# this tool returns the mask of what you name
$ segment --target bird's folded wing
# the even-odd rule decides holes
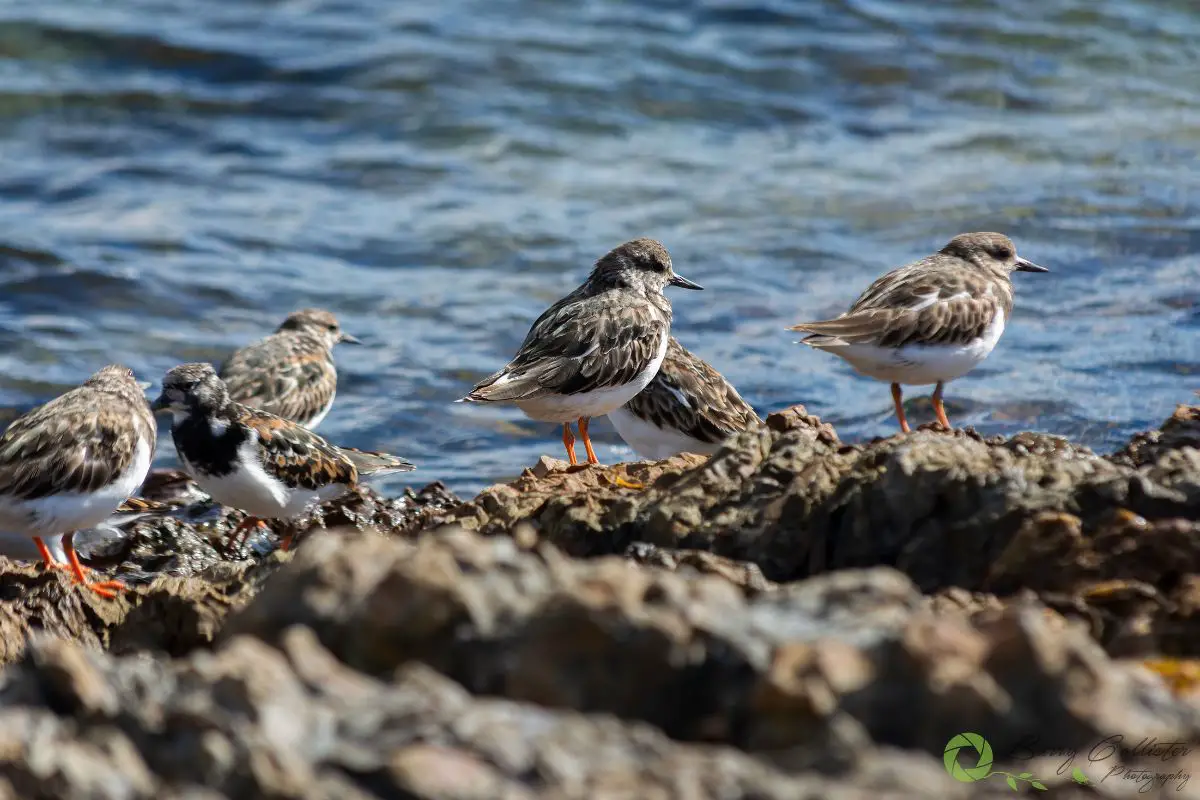
[[[238,352],[221,367],[220,375],[225,382],[231,398],[236,402],[267,411],[288,419],[305,420],[314,416],[329,403],[336,388],[336,374],[325,352],[288,353],[280,348],[251,348]]]
[[[626,404],[626,409],[639,418],[658,426],[674,428],[697,440],[712,443],[720,442],[734,434],[757,425],[761,421],[753,409],[719,373],[706,363],[672,342],[667,358],[659,372],[647,387]]]
[[[0,438],[0,493],[27,501],[62,492],[92,492],[110,484],[133,463],[141,429],[117,410],[84,407],[77,403],[70,407],[63,403],[64,396],[13,421]]]
[[[567,303],[554,306],[536,322],[516,356],[504,369],[481,382],[466,398],[477,401],[495,401],[531,399],[551,394],[573,395],[629,384],[654,361],[668,332],[669,320],[642,306],[610,307],[602,314],[579,315],[577,303]]]
[[[908,299],[908,305],[887,307],[879,304],[866,308],[859,304],[848,313],[835,319],[796,325],[792,329],[813,334],[802,340],[818,347],[832,347],[867,344],[883,347],[899,347],[912,344],[953,346],[968,344],[982,335],[1001,309],[995,298],[988,296],[977,297],[963,290],[947,295],[945,289],[926,287],[926,291]]]
[[[366,451],[348,447],[338,446],[339,452],[354,464],[360,475],[382,475],[400,472],[407,472],[415,470],[416,466],[405,459],[385,453],[373,451]]]
[[[237,407],[240,421],[257,433],[259,454],[262,466],[267,473],[288,485],[314,490],[333,483],[352,485],[357,481],[357,468],[338,448],[317,435],[297,424],[266,412],[245,407]]]

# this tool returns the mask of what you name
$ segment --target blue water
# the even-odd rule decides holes
[[[954,421],[994,434],[1036,427],[1110,450],[1134,431],[1156,424],[1200,387],[1200,81],[1200,15],[1188,1],[976,0],[923,4],[894,0],[784,2],[562,1],[226,0],[7,0],[0,9],[0,404],[15,413],[66,389],[106,362],[120,360],[154,383],[178,361],[212,359],[269,332],[294,307],[331,308],[368,346],[339,349],[342,388],[321,432],[339,443],[396,451],[422,467],[385,489],[441,478],[463,493],[516,473],[542,453],[561,454],[558,432],[511,409],[451,405],[478,378],[506,362],[541,309],[582,281],[595,258],[624,240],[648,234],[668,245],[678,270],[708,290],[674,293],[677,337],[727,375],[761,412],[803,402],[853,440],[894,431],[888,387],[857,376],[842,361],[798,345],[785,325],[842,311],[873,278],[969,230],[1007,231],[1023,255],[1054,270],[1050,275],[1017,274],[1017,312],[1000,346],[982,368],[948,387],[948,409]],[[603,461],[630,457],[605,421],[593,426]],[[175,455],[164,437],[161,463]]]

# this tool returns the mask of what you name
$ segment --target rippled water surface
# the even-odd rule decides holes
[[[478,378],[505,363],[541,309],[582,281],[594,259],[623,240],[649,234],[669,246],[678,270],[708,290],[674,293],[677,336],[728,376],[761,412],[802,402],[854,439],[893,431],[888,387],[857,376],[839,360],[797,345],[785,325],[842,311],[873,278],[967,230],[1003,230],[1053,275],[1019,274],[1016,317],[992,358],[947,391],[951,418],[991,434],[1031,427],[1076,437],[1101,450],[1164,418],[1200,384],[1200,161],[1200,12],[1187,0],[1032,0],[731,2],[651,0],[449,0],[435,4],[378,0],[41,0],[0,6],[0,403],[15,413],[66,389],[109,360],[127,363],[156,385],[164,370],[183,360],[215,359],[274,328],[288,311],[307,304],[328,307],[368,346],[339,349],[342,389],[321,432],[344,444],[394,450],[422,466],[410,482],[442,478],[462,492],[514,474],[543,452],[560,455],[559,433],[510,409],[451,405]],[[594,425],[603,461],[630,457],[605,421]]]

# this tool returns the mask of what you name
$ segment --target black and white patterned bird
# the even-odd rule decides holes
[[[245,511],[248,516],[239,529],[251,528],[266,519],[295,520],[321,503],[339,497],[355,488],[363,476],[411,471],[415,465],[391,455],[336,446],[293,421],[232,401],[225,385],[210,364],[196,363],[175,367],[164,376],[161,396],[152,404],[155,411],[169,410],[172,415],[172,438],[181,462],[200,487],[220,504]],[[290,537],[282,544],[287,550]]]

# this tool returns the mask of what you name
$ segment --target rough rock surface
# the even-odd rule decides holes
[[[727,798],[956,798],[1014,796],[1001,774],[968,784],[948,776],[942,750],[958,732],[982,732],[1016,784],[1039,780],[1050,797],[1200,796],[1200,716],[1200,409],[1182,406],[1161,430],[1140,435],[1111,457],[1032,432],[1005,439],[927,429],[861,444],[843,444],[831,427],[797,407],[769,417],[763,429],[741,435],[710,459],[684,455],[660,463],[570,467],[550,459],[464,504],[438,484],[389,500],[366,490],[321,509],[321,525],[300,525],[293,553],[277,552],[280,529],[230,541],[241,514],[214,507],[179,473],[155,473],[142,495],[176,506],[81,548],[90,565],[131,585],[117,601],[91,597],[38,565],[0,563],[0,798]],[[1094,785],[1076,786],[1073,765]],[[1094,749],[1119,734],[1124,745]]]

